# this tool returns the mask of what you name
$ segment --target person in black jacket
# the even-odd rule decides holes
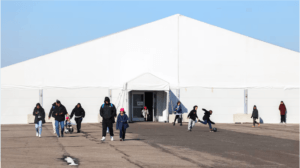
[[[196,104],[188,115],[187,118],[191,118],[189,120],[188,127],[188,131],[191,131],[195,124],[196,118],[198,119],[197,112],[198,107]]]
[[[256,105],[254,105],[252,114],[251,118],[253,118],[253,126],[251,127],[255,127],[255,123],[259,124],[258,125],[259,128],[260,124],[261,123],[256,122],[256,119],[258,119],[258,111],[256,107]]]
[[[85,112],[80,103],[78,103],[72,111],[70,118],[72,119],[72,118],[75,113],[75,119],[77,126],[77,133],[80,133],[82,119],[85,117]]]
[[[42,129],[42,124],[45,123],[45,114],[44,110],[41,106],[40,103],[37,103],[36,106],[33,111],[33,115],[35,116],[34,124],[35,122],[36,136],[37,136],[41,137]]]
[[[52,105],[48,115],[48,119],[52,118],[51,119],[53,129],[53,133],[56,134],[56,132],[55,119],[56,118],[52,117],[52,115],[54,111],[56,106],[56,102],[55,101]]]
[[[64,135],[63,133],[64,131],[64,127],[65,115],[67,115],[68,114],[66,109],[65,106],[64,107],[58,99],[56,102],[56,107],[53,113],[52,112],[52,116],[55,118],[55,122],[57,137],[60,137],[59,130],[59,124],[61,127],[61,137],[65,136]]]
[[[106,130],[108,126],[111,138],[111,141],[113,141],[113,136],[114,136],[113,132],[113,128],[112,128],[114,121],[115,116],[116,118],[116,110],[115,106],[111,103],[110,104],[110,99],[107,97],[105,97],[104,103],[100,108],[100,115],[102,118],[102,136],[103,136],[101,140],[104,141],[106,136]]]
[[[208,123],[209,124],[210,132],[214,132],[212,130],[211,124],[216,124],[210,120],[210,115],[212,115],[212,110],[207,111],[207,110],[203,108],[202,110],[205,112],[203,118],[204,121],[199,120],[199,122],[200,122],[205,125]]]

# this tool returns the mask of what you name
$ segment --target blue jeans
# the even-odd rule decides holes
[[[61,127],[61,131],[63,134],[64,128],[64,121],[60,121],[60,122],[56,120],[55,119],[56,132],[58,136],[60,136],[59,131],[59,124]]]
[[[212,129],[211,124],[211,122],[206,120],[203,121],[205,122],[200,121],[201,123],[206,125],[208,123],[209,124],[209,128]]]
[[[38,132],[40,136],[42,132],[42,120],[39,120],[41,121],[37,121],[39,122],[35,124],[35,127],[37,134]]]

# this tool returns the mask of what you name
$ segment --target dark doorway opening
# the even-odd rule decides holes
[[[153,121],[153,92],[145,92],[145,105],[148,109],[149,114],[147,118],[147,121]]]

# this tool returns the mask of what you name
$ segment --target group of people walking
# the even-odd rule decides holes
[[[126,129],[129,127],[128,122],[129,118],[122,107],[118,116],[117,117],[116,107],[111,103],[109,98],[105,96],[104,103],[100,108],[100,115],[102,118],[102,141],[105,141],[107,130],[110,134],[111,140],[112,142],[114,140],[113,135],[114,137],[113,128],[113,123],[115,123],[115,118],[117,118],[116,129],[120,131],[119,137],[121,142],[125,140]],[[48,118],[52,120],[53,130],[54,134],[57,134],[57,137],[63,137],[66,117],[70,124],[70,120],[74,115],[77,126],[77,133],[81,133],[81,123],[86,113],[79,102],[72,111],[70,117],[64,105],[62,105],[58,99],[52,106],[50,110]],[[201,123],[209,126],[210,132],[214,132],[211,124],[216,124],[210,120],[210,116],[212,115],[213,111],[202,108],[204,112],[203,121],[198,118],[197,113],[198,106],[195,105],[186,118],[189,119],[188,124],[188,131],[191,131],[195,124],[197,120]],[[34,109],[33,114],[35,117],[34,121],[35,125],[36,132],[36,136],[41,137],[42,129],[42,124],[45,123],[45,112],[39,102]],[[177,119],[181,126],[182,124],[182,110],[181,103],[179,100],[174,108],[174,111],[176,115],[173,124],[174,127]],[[282,100],[279,107],[281,118],[281,123],[286,123],[286,116],[287,110],[285,105]],[[260,123],[256,121],[259,117],[258,112],[256,105],[254,105],[253,110],[251,117],[253,120],[253,128],[257,123],[260,127]],[[142,111],[145,121],[147,121],[148,110],[146,105]],[[59,132],[59,125],[61,129],[60,128],[61,132]]]
[[[64,137],[64,130],[66,125],[70,124],[70,120],[75,116],[75,121],[77,125],[77,133],[81,133],[81,123],[85,115],[85,111],[82,107],[80,103],[75,106],[70,115],[68,113],[64,105],[58,100],[54,103],[53,103],[49,113],[48,118],[51,119],[53,127],[53,133],[57,135],[57,137]],[[106,133],[106,129],[108,128],[111,137],[111,141],[113,141],[113,135],[114,137],[113,128],[113,123],[115,123],[116,114],[116,110],[115,106],[111,103],[109,98],[105,96],[104,104],[100,108],[100,115],[102,118],[102,141],[105,141]],[[41,137],[42,129],[42,124],[45,123],[45,112],[39,102],[34,109],[33,114],[35,116],[35,120],[34,120],[36,132],[36,136]],[[125,136],[126,130],[129,126],[127,122],[129,119],[124,110],[124,108],[121,108],[117,120],[116,128],[120,131],[120,141],[125,141]],[[58,131],[60,127],[60,132]]]
[[[59,100],[56,101],[56,102],[52,104],[48,117],[48,119],[51,119],[53,128],[53,133],[58,135],[56,136],[59,137],[63,137],[64,135],[64,130],[65,126],[67,123],[66,119],[69,120],[69,118],[72,119],[73,116],[75,116],[75,120],[77,125],[77,133],[80,133],[82,119],[85,117],[85,112],[80,103],[78,103],[72,111],[71,116],[69,117],[69,115],[64,105],[63,106]],[[34,124],[35,122],[36,132],[36,136],[41,137],[42,129],[42,124],[45,123],[45,112],[40,103],[37,103],[35,108],[34,109],[33,114],[35,117]],[[59,127],[61,128],[61,132],[59,132]]]

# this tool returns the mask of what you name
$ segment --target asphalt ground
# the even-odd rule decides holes
[[[138,122],[136,123],[130,123],[129,129],[128,127],[125,141],[119,141],[119,131],[114,129],[114,141],[110,141],[109,135],[106,136],[106,141],[102,142],[102,126],[100,123],[90,124],[82,124],[82,133],[67,134],[62,138],[58,138],[53,133],[51,123],[44,124],[41,138],[35,137],[35,129],[33,124],[23,125],[1,125],[1,164],[3,168],[10,167],[29,167],[33,168],[38,167],[113,167],[138,167],[142,168],[153,167],[179,167],[230,168],[234,167],[239,168],[250,167],[285,168],[294,168],[299,167],[299,124],[263,124],[259,127],[252,128],[250,124],[217,124],[212,126],[218,128],[218,132],[209,132],[208,126],[198,123],[194,127],[191,132],[187,132],[187,123],[183,123],[183,126],[173,125],[169,123]],[[67,157],[73,158],[77,166],[71,166],[63,159]]]

